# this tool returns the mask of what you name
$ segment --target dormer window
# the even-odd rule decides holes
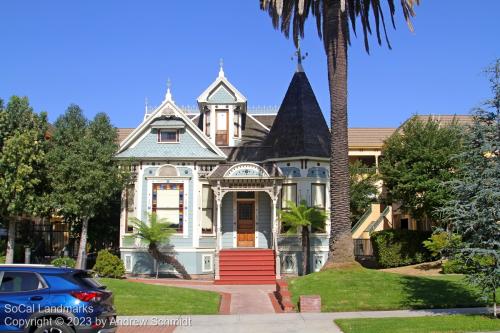
[[[178,130],[168,129],[161,129],[159,130],[158,131],[158,142],[161,143],[175,143],[179,142],[179,132]]]
[[[234,112],[234,137],[237,138],[239,137],[240,121],[240,112],[236,110]]]

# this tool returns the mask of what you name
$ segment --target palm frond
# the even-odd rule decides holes
[[[298,46],[298,39],[304,37],[304,26],[309,14],[312,14],[316,19],[316,26],[319,38],[323,39],[327,38],[335,41],[339,31],[334,31],[334,36],[326,36],[326,25],[328,21],[327,14],[327,9],[333,5],[337,1],[346,20],[350,22],[352,30],[356,36],[356,22],[359,17],[361,24],[361,28],[363,32],[363,39],[366,51],[369,53],[369,36],[373,33],[369,17],[373,17],[375,24],[374,29],[378,44],[382,45],[382,32],[389,49],[391,47],[385,22],[385,18],[382,6],[382,0],[260,0],[260,7],[263,11],[267,11],[272,21],[273,27],[280,30],[288,39],[292,28],[292,35],[295,45]],[[415,15],[414,6],[420,4],[420,0],[401,0],[401,5],[404,17],[411,32],[414,30],[412,20]],[[395,29],[395,5],[394,0],[387,0],[392,25]],[[344,33],[347,37],[347,42],[350,43],[349,33],[349,29]],[[327,42],[325,39],[325,47]]]
[[[171,223],[166,219],[159,219],[156,213],[152,213],[148,215],[148,219],[149,223],[140,220],[134,217],[129,219],[130,223],[131,223],[135,230],[134,237],[141,239],[149,243],[158,244],[166,241],[177,231],[171,227]]]

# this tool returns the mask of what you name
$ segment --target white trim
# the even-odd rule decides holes
[[[201,270],[203,272],[213,272],[214,270],[214,258],[213,254],[202,254],[202,258],[201,265],[202,265]],[[208,269],[209,270],[205,269],[205,259],[206,257],[210,257],[210,268]]]
[[[223,178],[229,177],[234,178],[248,178],[246,177],[233,177],[229,175],[234,171],[234,169],[241,168],[245,166],[247,166],[251,168],[256,168],[258,171],[263,173],[265,178],[266,177],[270,177],[266,170],[257,164],[248,162],[241,162],[243,163],[239,163],[232,166],[224,173]]]
[[[237,192],[229,192],[232,194],[233,198],[232,197],[233,213],[233,248],[238,248],[237,241],[237,227],[238,215],[237,210],[238,212],[238,207]]]
[[[272,158],[264,160],[265,161],[274,161],[278,162],[283,161],[292,161],[305,159],[309,161],[313,160],[314,161],[323,161],[327,162],[330,161],[330,158],[326,157],[322,157],[306,156],[293,156],[295,157],[276,158]]]
[[[172,110],[176,116],[182,119],[187,126],[189,128],[200,138],[204,141],[206,145],[210,148],[218,155],[223,158],[227,158],[227,157],[220,148],[209,140],[206,136],[186,115],[176,104],[170,101],[164,101],[155,111],[127,136],[127,138],[120,143],[120,147],[117,153],[118,154],[124,151],[135,141],[137,136],[151,124],[158,116],[162,115],[163,111],[170,112],[166,110]],[[193,138],[196,139],[194,135]]]
[[[300,245],[294,245],[288,246],[280,246],[279,249],[280,252],[300,252],[303,250],[302,249]],[[311,247],[311,251],[318,252],[328,252],[329,250],[328,246],[313,246],[315,247]]]
[[[258,200],[260,193],[258,192],[253,192],[255,193],[254,212],[254,225],[255,231],[254,244],[254,248],[259,248],[259,239],[257,224],[258,226],[259,207],[259,200]]]
[[[245,96],[240,92],[229,82],[225,76],[219,76],[215,81],[210,84],[208,88],[196,99],[199,104],[204,103],[217,104],[215,103],[208,102],[209,96],[214,92],[215,92],[219,85],[223,84],[236,96],[236,101],[229,104],[240,103],[245,103],[246,105],[247,100]]]

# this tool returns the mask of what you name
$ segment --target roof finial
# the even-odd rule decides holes
[[[219,61],[220,68],[218,76],[220,78],[225,76],[223,68],[223,60],[221,57]]]
[[[145,97],[145,114],[148,114],[148,107],[149,109],[148,103],[148,99],[149,98]]]
[[[294,56],[295,57],[297,58],[297,67],[296,71],[299,72],[304,72],[304,70],[302,64],[302,60],[304,60],[308,55],[307,51],[304,56],[302,54],[300,44],[300,36],[298,39],[298,44],[297,49],[292,57],[292,61]]]
[[[167,91],[165,96],[165,100],[163,101],[168,101],[173,102],[171,91],[171,81],[169,77],[167,80]]]

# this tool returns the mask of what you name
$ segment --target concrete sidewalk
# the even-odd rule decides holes
[[[176,325],[175,332],[191,332],[246,333],[321,333],[328,332],[337,333],[341,333],[340,329],[332,321],[336,319],[359,318],[411,317],[462,314],[483,314],[489,311],[487,308],[460,308],[458,309],[437,309],[415,310],[375,311],[347,312],[317,313],[297,313],[267,314],[209,315],[205,316],[201,315],[193,316],[120,316],[118,320],[132,321],[136,320],[140,320],[143,325],[152,325],[156,321],[160,320],[162,321],[183,318],[185,322],[190,319],[190,326]],[[143,332],[149,332],[149,330],[142,330],[138,326],[132,331],[136,333]],[[166,332],[172,330],[164,327]]]

